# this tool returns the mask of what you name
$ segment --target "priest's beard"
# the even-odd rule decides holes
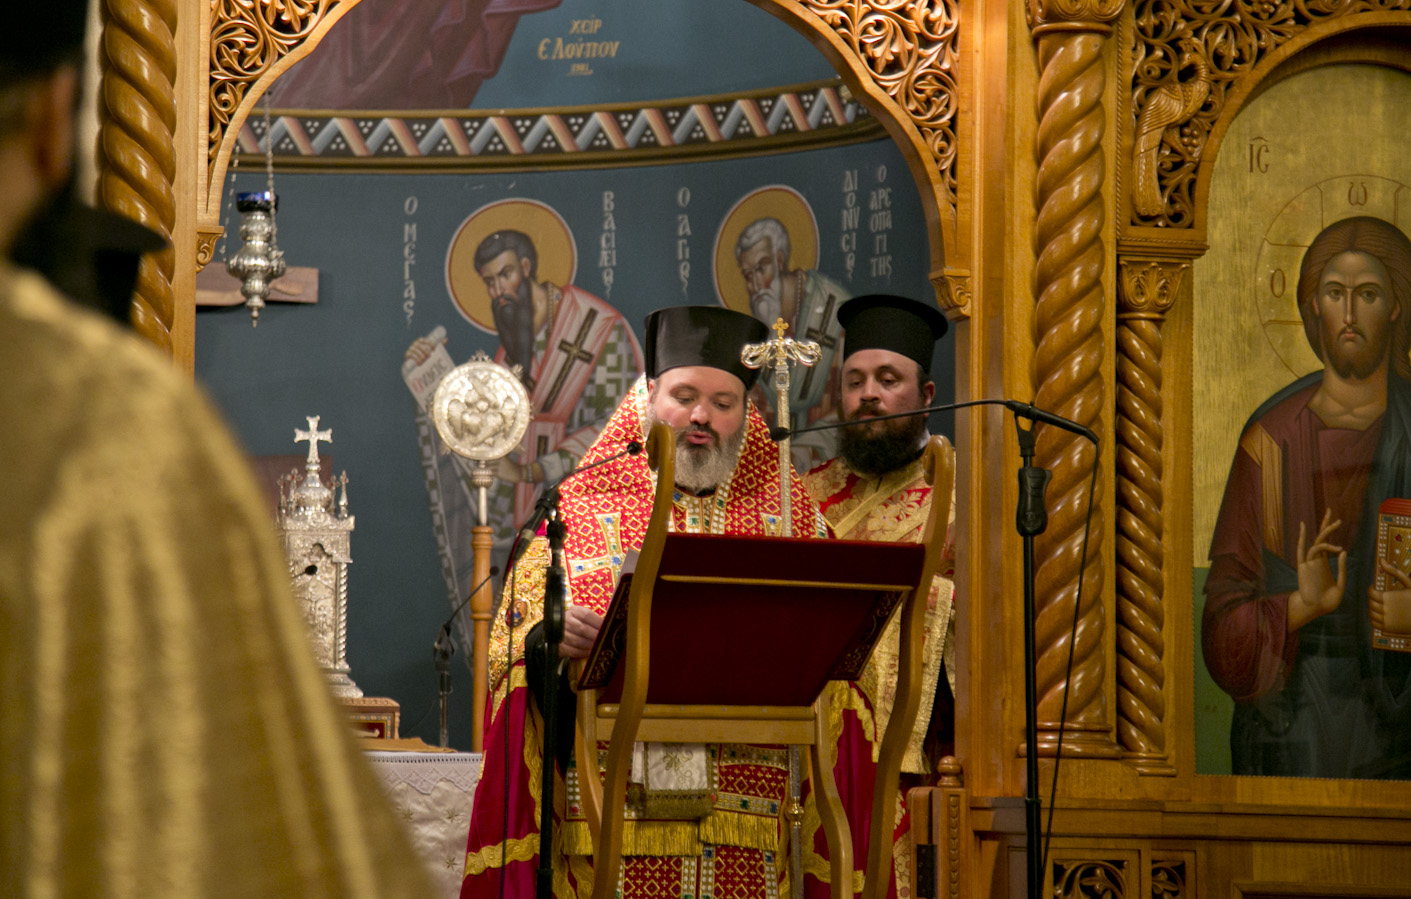
[[[755,317],[771,326],[782,316],[782,303],[778,277],[774,282],[762,288],[750,297],[751,308]]]
[[[526,278],[520,280],[514,294],[494,298],[491,303],[493,320],[501,343],[505,350],[508,365],[520,365],[522,369],[521,380],[527,380],[530,375],[534,344],[534,313],[531,281]]]
[[[677,486],[697,494],[714,489],[728,480],[737,465],[746,425],[742,423],[741,427],[732,435],[724,438],[708,426],[692,424],[684,428],[674,429],[676,441],[675,464],[675,482]],[[696,446],[682,438],[689,433],[709,434],[712,438],[712,443]],[[644,422],[644,432],[649,432],[658,420],[649,401]]]
[[[923,446],[926,434],[926,421],[923,415],[897,419],[841,428],[839,442],[840,455],[853,470],[866,476],[878,476],[903,467],[918,456]],[[864,402],[850,417],[849,421],[860,421],[868,416],[882,414],[879,408]]]

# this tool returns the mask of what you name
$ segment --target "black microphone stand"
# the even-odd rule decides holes
[[[554,798],[554,772],[557,742],[557,707],[558,677],[562,662],[559,658],[559,647],[564,635],[565,595],[562,560],[566,529],[560,516],[560,493],[557,485],[546,489],[538,502],[545,505],[550,556],[550,562],[545,574],[543,631],[545,642],[546,663],[543,667],[542,701],[543,735],[541,778],[539,861],[536,886],[536,899],[552,899],[552,850]]]
[[[443,748],[449,747],[448,706],[451,687],[450,661],[455,649],[447,630],[443,628],[433,646],[434,667],[438,675],[438,695],[439,745]]]
[[[1027,899],[1041,899],[1044,863],[1040,841],[1040,811],[1037,736],[1034,537],[1046,531],[1047,517],[1045,494],[1052,472],[1033,465],[1036,440],[1033,423],[1045,423],[1083,437],[1097,446],[1097,437],[1091,429],[1031,404],[1007,399],[979,399],[869,417],[866,421],[882,421],[982,405],[1000,405],[1014,413],[1022,464],[1018,471],[1019,493],[1016,508],[1016,527],[1022,541],[1024,637],[1026,778],[1025,803]],[[797,433],[845,427],[856,422],[831,422],[826,424],[793,429],[778,427],[770,428],[770,437],[777,441]],[[1018,423],[1021,416],[1032,423],[1027,430]],[[1080,568],[1079,589],[1081,595],[1082,572]]]
[[[499,566],[491,566],[486,577],[469,592],[460,602],[440,628],[437,638],[433,645],[434,667],[438,674],[439,712],[439,745],[444,748],[449,747],[448,718],[448,702],[451,689],[450,660],[455,651],[455,643],[451,636],[452,626],[457,616],[488,581],[499,573]]]
[[[1037,738],[1034,538],[1047,528],[1045,492],[1052,473],[1033,464],[1036,439],[1032,423],[1028,429],[1021,426],[1016,412],[1015,423],[1022,464],[1018,471],[1018,498],[1016,506],[1016,526],[1022,542],[1024,636],[1023,647],[1025,682],[1025,732],[1026,766],[1025,805],[1027,893],[1028,899],[1040,899],[1043,879],[1040,842],[1040,809]]]

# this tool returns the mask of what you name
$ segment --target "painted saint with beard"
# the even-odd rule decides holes
[[[786,335],[820,344],[820,359],[812,367],[800,369],[791,377],[789,399],[790,427],[800,427],[822,421],[834,411],[833,392],[836,387],[836,351],[840,335],[837,312],[850,296],[846,289],[817,270],[790,267],[791,243],[789,231],[779,219],[765,216],[748,224],[736,239],[734,253],[747,289],[752,314],[771,328],[779,318],[787,325]],[[796,451],[795,465],[805,460],[808,468],[833,453],[830,430],[802,438],[795,449],[809,451],[805,459]],[[765,372],[754,395],[764,409],[772,410],[776,401],[772,370]]]
[[[1376,557],[1378,509],[1386,499],[1411,497],[1411,240],[1391,223],[1372,217],[1353,217],[1329,225],[1311,241],[1300,266],[1297,301],[1306,336],[1324,368],[1292,383],[1259,406],[1242,431],[1213,534],[1202,624],[1203,655],[1214,681],[1236,701],[1231,726],[1232,767],[1235,774],[1377,778],[1411,778],[1411,655],[1373,648],[1371,628],[1411,633],[1411,576]],[[1376,589],[1378,573],[1387,589]]]
[[[540,251],[527,231],[500,227],[474,243],[473,266],[479,281],[467,278],[461,293],[478,294],[482,282],[486,293],[473,297],[455,297],[464,310],[468,299],[488,300],[489,321],[475,320],[483,326],[493,323],[501,344],[494,361],[516,367],[532,401],[533,416],[519,449],[499,461],[488,501],[496,557],[504,560],[516,529],[530,516],[540,487],[567,474],[600,433],[620,398],[642,370],[643,354],[632,328],[613,306],[572,284],[557,285],[540,276]],[[473,572],[470,529],[477,523],[468,465],[460,456],[444,452],[434,429],[419,426],[427,484],[450,598],[453,604],[471,587]],[[442,345],[447,337],[440,327],[430,335],[418,339],[407,349],[403,372],[412,393],[423,406],[435,389],[435,382],[455,365]],[[489,214],[530,219],[536,212],[546,220],[560,223],[565,246],[571,253],[571,236],[552,210],[529,201],[512,200],[485,207]]]

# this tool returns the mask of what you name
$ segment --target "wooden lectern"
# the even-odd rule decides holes
[[[873,807],[871,831],[864,898],[886,893],[892,813],[902,757],[919,708],[925,605],[941,553],[952,493],[954,454],[945,438],[932,437],[925,465],[935,498],[921,544],[668,534],[673,488],[674,437],[668,427],[658,423],[648,438],[649,462],[658,475],[652,516],[634,570],[622,577],[596,643],[580,674],[575,752],[580,760],[596,760],[599,736],[608,739],[605,783],[589,775],[579,779],[593,845],[595,869],[593,897],[611,897],[616,887],[633,744],[637,741],[790,744],[808,747],[808,769],[829,849],[833,897],[851,893],[853,851],[824,740],[827,711],[821,692],[829,679],[856,680],[890,617],[900,606],[902,615],[897,698],[880,750]]]

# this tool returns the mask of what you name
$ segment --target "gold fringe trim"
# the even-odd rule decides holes
[[[698,821],[644,822],[624,821],[622,856],[701,856],[702,848]],[[586,822],[569,822],[561,827],[566,855],[575,856],[590,856],[594,855],[590,831]]]
[[[531,861],[537,853],[539,838],[537,833],[523,838],[508,841],[509,851],[507,860],[504,853],[504,843],[487,846],[473,853],[467,853],[464,872],[465,877],[479,875],[491,868],[499,868],[508,862]]]
[[[744,814],[718,810],[700,821],[624,821],[622,856],[701,856],[703,843],[735,846],[781,853],[783,849],[779,818]],[[560,828],[565,853],[571,856],[590,856],[594,855],[590,829],[585,821],[565,822]]]
[[[783,849],[778,818],[752,815],[717,810],[699,822],[700,840],[705,843],[729,845],[778,853]]]

